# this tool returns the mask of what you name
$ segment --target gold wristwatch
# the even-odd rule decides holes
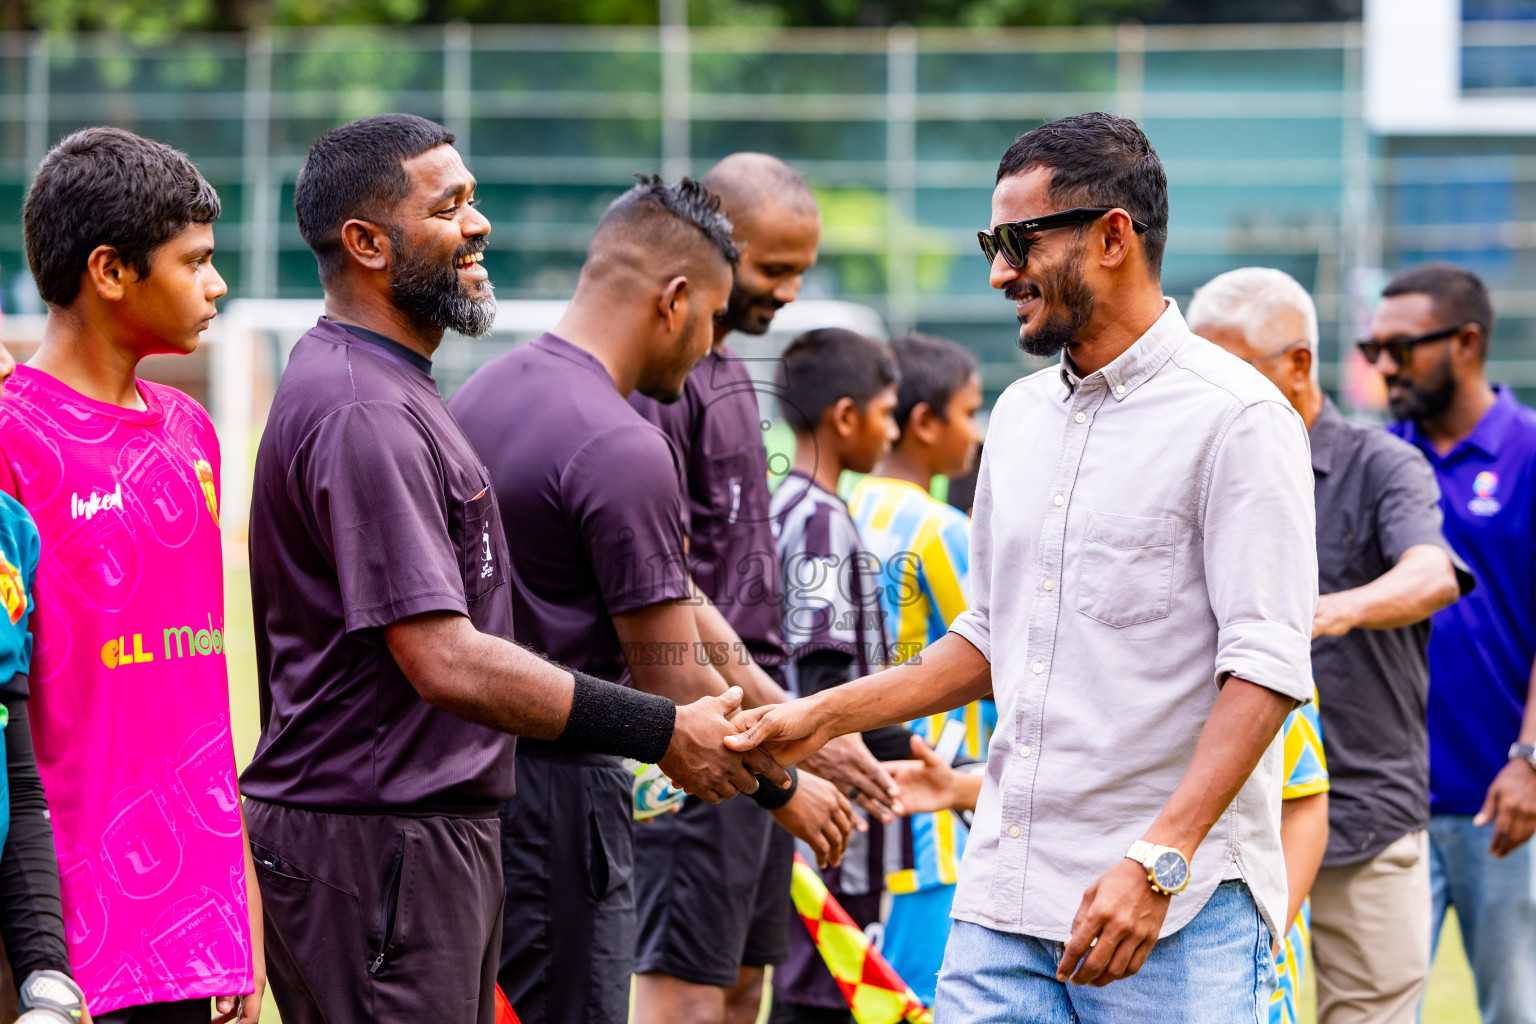
[[[1149,883],[1156,892],[1171,896],[1181,892],[1190,882],[1189,862],[1179,850],[1169,847],[1155,845],[1145,840],[1138,840],[1130,846],[1125,856],[1140,864],[1146,869]]]

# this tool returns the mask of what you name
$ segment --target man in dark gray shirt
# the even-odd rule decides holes
[[[1381,429],[1349,423],[1324,394],[1316,377],[1317,320],[1311,299],[1298,283],[1277,269],[1245,268],[1218,276],[1197,292],[1188,310],[1191,329],[1255,366],[1286,395],[1308,426],[1314,469],[1320,597],[1314,621],[1313,665],[1331,786],[1326,847],[1313,886],[1312,930],[1320,1022],[1412,1022],[1429,971],[1428,746],[1426,721],[1428,617],[1470,588],[1471,580],[1442,536],[1438,486],[1423,455]],[[1287,873],[1295,885],[1299,867],[1288,856]]]

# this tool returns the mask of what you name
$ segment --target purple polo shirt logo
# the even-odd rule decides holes
[[[1474,479],[1472,486],[1474,496],[1468,503],[1468,510],[1478,516],[1492,516],[1502,508],[1501,504],[1496,498],[1499,482],[1498,473],[1486,470],[1478,473]]]

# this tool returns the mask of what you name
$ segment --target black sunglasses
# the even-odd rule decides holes
[[[1084,224],[1098,219],[1116,208],[1089,207],[1071,209],[1033,219],[1002,223],[992,230],[979,230],[977,236],[982,250],[990,266],[1000,251],[1009,265],[1015,269],[1022,269],[1027,262],[1029,251],[1035,241],[1034,235],[1055,228]],[[1148,224],[1132,218],[1133,229],[1139,234],[1148,231]]]
[[[1459,324],[1442,328],[1414,337],[1398,337],[1383,341],[1368,339],[1357,342],[1357,347],[1368,363],[1374,365],[1383,351],[1387,352],[1399,367],[1406,367],[1412,358],[1412,349],[1419,345],[1449,338],[1460,332],[1467,325]]]

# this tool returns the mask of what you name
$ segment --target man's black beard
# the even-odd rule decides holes
[[[494,324],[497,307],[493,295],[478,299],[466,293],[455,265],[457,258],[484,250],[484,242],[479,240],[464,244],[446,264],[440,258],[408,245],[392,230],[389,235],[392,247],[397,256],[390,273],[391,296],[396,306],[403,311],[439,328],[473,338],[486,334]],[[487,292],[494,291],[488,280],[484,285]]]
[[[771,316],[768,322],[760,324],[752,319],[750,315],[756,308],[771,308],[775,313],[783,306],[775,300],[748,292],[739,285],[733,284],[726,311],[719,319],[720,324],[729,330],[755,335],[765,334],[771,328]]]
[[[1394,419],[1419,422],[1438,418],[1448,410],[1454,401],[1457,384],[1451,368],[1450,354],[1448,348],[1434,374],[1421,384],[1410,384],[1410,390],[1405,398],[1398,400],[1389,399],[1389,410]],[[1399,378],[1388,378],[1387,384],[1391,384]]]
[[[1051,308],[1051,312],[1032,329],[1020,333],[1019,346],[1028,355],[1047,358],[1055,357],[1078,340],[1078,334],[1092,317],[1095,298],[1080,270],[1080,259],[1086,246],[1075,246],[1066,256],[1060,265],[1045,272],[1040,279],[1041,306]],[[1022,287],[1015,285],[1004,291],[1007,297],[1016,301],[1023,297]]]

